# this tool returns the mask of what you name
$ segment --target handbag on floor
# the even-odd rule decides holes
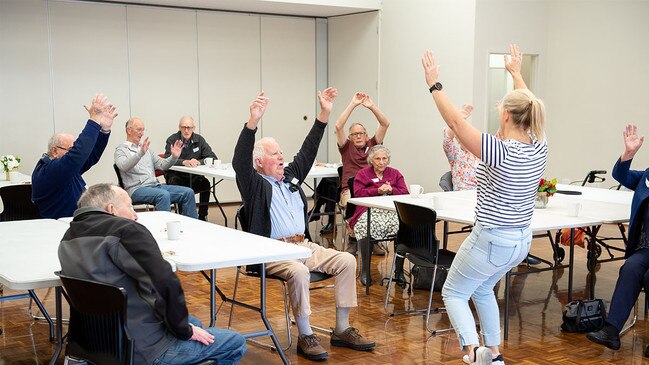
[[[572,301],[565,305],[562,311],[563,315],[563,322],[561,326],[562,330],[568,332],[585,333],[600,330],[604,325],[606,318],[606,303],[601,299],[595,299],[591,300],[582,300]]]

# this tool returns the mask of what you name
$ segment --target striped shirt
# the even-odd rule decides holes
[[[534,204],[539,182],[544,173],[547,161],[548,149],[546,140],[540,143],[534,139],[532,143],[528,144],[513,140],[502,141],[489,134],[482,134],[481,153],[481,161],[476,172],[478,183],[476,212],[476,220],[486,227],[492,228],[501,227],[529,227],[533,213]]]

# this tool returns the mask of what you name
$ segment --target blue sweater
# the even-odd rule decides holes
[[[630,170],[632,160],[621,162],[619,158],[612,171],[612,176],[625,187],[634,191],[632,202],[627,246],[625,256],[627,258],[635,252],[638,242],[646,209],[642,209],[648,203],[646,198],[649,198],[649,168],[644,171]]]
[[[85,127],[74,143],[73,147],[62,158],[52,159],[47,154],[38,161],[32,175],[32,199],[37,206],[42,217],[55,219],[72,216],[76,208],[76,203],[85,189],[86,184],[81,175],[98,162],[108,142],[109,134],[100,132],[100,127],[98,123],[88,119]]]

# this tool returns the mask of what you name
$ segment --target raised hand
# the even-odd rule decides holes
[[[141,146],[141,150],[143,154],[146,153],[150,145],[150,141],[148,137],[146,137],[142,143]]]
[[[625,145],[625,150],[622,156],[622,162],[633,158],[642,145],[644,140],[644,136],[639,137],[637,133],[637,126],[632,124],[628,124],[625,129],[623,133]]]
[[[435,60],[434,56],[432,52],[428,50],[424,54],[422,58],[422,65],[424,69],[426,83],[430,87],[436,83],[438,79],[439,67]]]
[[[318,119],[321,122],[326,123],[331,111],[335,97],[338,95],[337,89],[332,87],[328,87],[323,91],[318,93],[318,97],[320,105],[321,110]]]
[[[366,94],[362,92],[357,92],[353,95],[351,103],[356,106],[361,104],[366,96]]]
[[[171,147],[171,154],[174,158],[178,158],[180,155],[182,151],[183,143],[179,140],[177,140]]]
[[[516,44],[510,44],[510,55],[504,55],[504,59],[505,67],[509,72],[512,76],[520,74],[522,62],[522,54],[519,48]]]
[[[464,120],[470,117],[474,108],[473,105],[469,104],[463,104],[461,108],[458,110]]]
[[[370,108],[374,106],[374,104],[370,96],[366,94],[365,93],[365,97],[362,102],[362,105],[367,108]]]
[[[250,117],[247,123],[247,127],[250,129],[255,129],[257,126],[260,120],[263,116],[268,105],[269,99],[265,95],[263,91],[253,100],[249,107],[250,111]]]

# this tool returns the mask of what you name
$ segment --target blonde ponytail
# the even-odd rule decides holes
[[[503,100],[502,107],[508,111],[512,119],[513,124],[518,128],[529,132],[535,140],[542,141],[545,137],[544,127],[545,113],[545,108],[543,102],[535,96],[532,92],[527,89],[517,89],[508,93]]]

